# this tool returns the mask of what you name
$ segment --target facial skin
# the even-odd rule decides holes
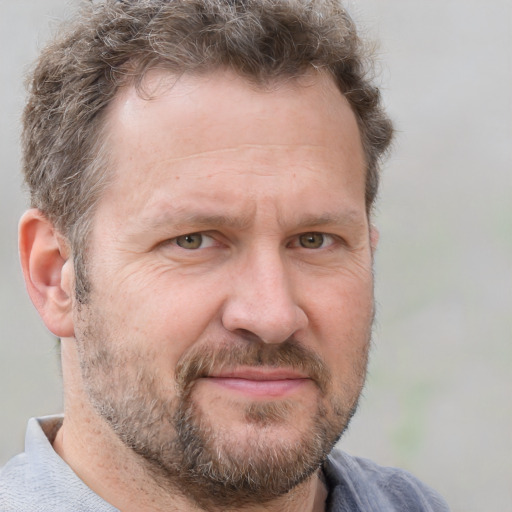
[[[63,342],[66,418],[54,447],[92,488],[118,507],[115,491],[102,489],[100,480],[82,461],[93,457],[106,474],[114,462],[144,490],[133,467],[144,466],[144,478],[158,483],[162,504],[165,488],[181,502],[179,510],[215,509],[257,510],[262,502],[271,510],[298,510],[294,497],[307,505],[299,510],[322,510],[317,469],[351,418],[364,382],[373,312],[372,252],[375,238],[369,226],[365,205],[365,163],[356,121],[350,107],[329,77],[313,74],[263,90],[230,73],[220,71],[205,77],[183,77],[170,87],[165,75],[153,75],[149,84],[156,93],[151,100],[141,98],[132,87],[119,93],[108,115],[111,153],[115,174],[96,211],[86,262],[92,291],[87,304],[79,307],[72,299],[72,261],[61,251],[63,266],[61,284],[72,300],[65,320],[46,321],[50,326],[73,325]],[[87,455],[85,446],[71,440],[88,438]]]

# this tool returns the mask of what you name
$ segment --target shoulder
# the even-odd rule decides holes
[[[18,512],[22,511],[39,512],[116,512],[115,508],[105,502],[85,485],[72,470],[57,454],[52,447],[51,442],[62,421],[62,417],[56,416],[29,420],[25,443],[25,452],[11,459],[0,471],[0,512]]]
[[[30,494],[30,480],[26,455],[22,453],[9,461],[4,467],[0,469],[0,510],[4,512],[20,510],[20,504],[29,506],[36,505],[26,501]]]
[[[56,457],[43,426],[50,430],[58,427],[62,419],[57,417],[38,419],[33,418],[29,421],[25,438],[25,452],[13,457],[0,471],[0,512],[27,510],[37,512],[49,509],[47,496],[54,494],[55,489],[48,489],[52,486],[56,487],[53,475],[53,469]]]
[[[329,488],[332,511],[343,510],[373,512],[449,512],[449,508],[443,498],[435,491],[423,483],[407,471],[396,468],[381,466],[367,459],[351,456],[335,449],[329,456],[324,466],[324,470]]]

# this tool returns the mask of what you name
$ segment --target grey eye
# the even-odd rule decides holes
[[[307,233],[300,235],[299,240],[300,245],[305,248],[312,249],[317,249],[321,247],[324,243],[324,235],[320,233],[311,232],[313,233]]]
[[[182,248],[191,250],[200,248],[203,242],[203,236],[197,232],[193,234],[189,234],[180,236],[176,238],[176,244]]]

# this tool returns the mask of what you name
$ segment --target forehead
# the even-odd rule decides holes
[[[227,134],[234,144],[242,142],[263,142],[261,124],[266,123],[267,140],[272,143],[284,142],[288,143],[303,142],[314,144],[319,140],[328,143],[332,141],[341,145],[351,144],[356,151],[361,145],[357,123],[348,102],[329,75],[312,70],[298,77],[274,80],[264,85],[256,85],[230,71],[218,70],[205,74],[176,76],[166,72],[154,71],[149,73],[137,89],[133,86],[122,88],[114,100],[109,113],[111,129],[118,142],[123,142],[123,135],[137,139],[144,134],[143,129],[154,128],[156,123],[178,142],[183,139],[189,140],[189,131],[211,129],[215,131],[216,137],[197,139],[199,149],[217,148],[220,137]],[[307,120],[309,128],[301,133],[297,130],[280,132],[280,127]],[[175,151],[177,158],[193,148],[176,145]],[[325,130],[320,130],[325,124],[334,129],[329,134],[329,140],[325,140]],[[232,131],[235,126],[244,130],[236,133]],[[168,108],[165,114],[161,108],[165,103]]]
[[[336,188],[364,201],[365,163],[357,122],[348,102],[340,92],[331,78],[324,74],[312,72],[300,78],[274,83],[265,88],[255,86],[235,74],[225,71],[219,71],[208,75],[175,77],[164,73],[154,73],[147,78],[142,94],[132,86],[123,89],[110,107],[107,119],[107,130],[114,174],[113,185],[106,192],[103,201],[121,196],[132,203],[149,204],[162,196],[171,201],[181,193],[190,192],[185,183],[195,187],[197,199],[229,193],[232,201],[242,194],[241,186],[251,187],[253,197],[259,189],[263,193],[285,186],[295,176],[304,181],[329,187],[336,174]]]

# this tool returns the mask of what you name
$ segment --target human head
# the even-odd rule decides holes
[[[107,147],[102,146],[105,113],[119,89],[127,85],[135,85],[143,95],[144,76],[153,69],[165,70],[174,75],[207,73],[218,68],[227,68],[260,86],[302,75],[312,68],[323,70],[332,76],[338,87],[348,100],[357,118],[366,158],[366,205],[369,212],[376,196],[379,178],[379,159],[389,146],[392,133],[391,124],[382,109],[379,92],[369,79],[368,55],[351,19],[337,0],[283,0],[272,2],[265,0],[175,0],[107,0],[86,3],[76,17],[42,53],[30,82],[30,95],[24,115],[23,149],[25,178],[30,190],[32,206],[38,208],[69,241],[74,255],[77,297],[82,303],[87,299],[88,286],[84,262],[87,237],[96,202],[107,184],[110,174]]]
[[[161,88],[151,101],[141,98],[133,87],[125,88],[114,100],[108,116],[108,136],[116,174],[97,205],[88,242],[88,268],[91,290],[88,304],[70,308],[72,267],[68,254],[58,251],[46,219],[35,220],[33,209],[25,217],[25,241],[30,227],[35,237],[26,275],[45,299],[47,324],[62,340],[66,417],[76,430],[62,437],[79,436],[92,452],[97,443],[118,462],[133,459],[165,487],[180,492],[202,506],[228,510],[284,498],[292,488],[295,496],[317,479],[317,471],[350,419],[363,385],[373,312],[372,238],[365,206],[365,160],[356,119],[347,101],[326,74],[315,73],[265,89],[251,87],[246,80],[225,70],[202,76],[182,76],[168,87],[168,75],[156,72],[147,78]],[[91,461],[90,469],[105,461]]]

